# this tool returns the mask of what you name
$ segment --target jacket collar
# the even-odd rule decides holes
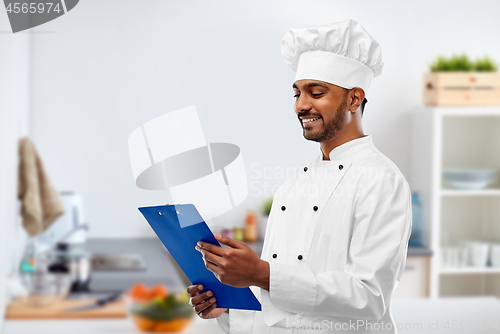
[[[329,154],[330,161],[346,161],[350,160],[360,151],[368,146],[373,145],[372,140],[372,135],[366,135],[366,136],[349,141],[333,149]],[[326,163],[330,162],[327,160],[323,160],[323,153],[320,148],[321,153],[318,160]]]

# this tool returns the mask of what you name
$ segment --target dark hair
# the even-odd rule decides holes
[[[361,104],[361,108],[362,114],[363,116],[365,104],[369,101],[365,98],[364,99]]]

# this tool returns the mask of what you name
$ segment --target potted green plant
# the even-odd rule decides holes
[[[478,58],[474,61],[470,60],[467,55],[463,54],[459,56],[454,54],[451,58],[447,58],[441,55],[434,61],[432,63],[428,64],[430,72],[471,72],[473,71],[478,72],[496,72],[498,68],[495,62],[490,58],[486,56],[483,58]]]

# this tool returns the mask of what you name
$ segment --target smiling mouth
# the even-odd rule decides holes
[[[317,117],[313,118],[301,119],[302,124],[305,128],[306,126],[308,127],[313,125],[317,123],[317,121],[322,117]]]

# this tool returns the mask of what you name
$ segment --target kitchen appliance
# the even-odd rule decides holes
[[[22,301],[29,305],[36,306],[42,306],[47,305],[55,301],[64,299],[69,290],[70,282],[70,276],[65,273],[51,273],[40,270],[21,273],[20,277],[23,285],[27,289],[27,294],[21,297]]]
[[[55,221],[44,233],[37,237],[37,241],[43,244],[55,244],[63,240],[67,243],[72,244],[77,244],[84,243],[87,238],[87,229],[82,227],[88,226],[85,221],[82,196],[78,193],[66,191],[68,192],[61,192],[60,197],[65,209],[64,214]],[[69,236],[68,235],[71,231],[76,231]]]
[[[91,259],[92,255],[82,247],[76,245],[72,245],[64,242],[56,243],[55,249],[50,251],[51,262],[48,268],[49,272],[54,273],[68,273],[71,277],[71,286],[70,291],[71,293],[80,292],[89,292],[90,290],[91,271],[92,265]]]
[[[146,271],[147,268],[145,260],[141,255],[135,254],[107,254],[93,253],[91,261],[92,269],[94,272],[99,271],[108,272],[125,271],[123,272]]]

